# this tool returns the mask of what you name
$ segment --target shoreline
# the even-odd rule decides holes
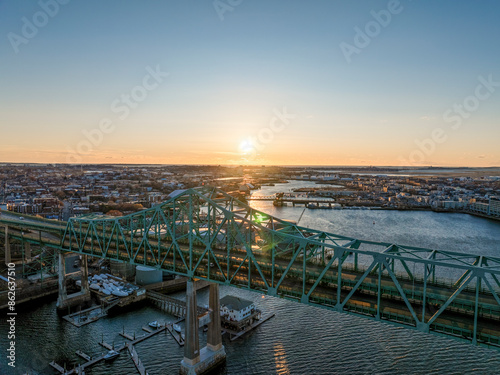
[[[500,217],[493,216],[489,216],[489,215],[461,210],[456,210],[436,209],[429,207],[413,207],[399,208],[395,207],[365,206],[343,206],[339,208],[327,207],[314,208],[304,207],[313,210],[326,210],[339,211],[346,210],[367,211],[371,210],[372,211],[427,211],[439,213],[447,213],[466,214],[491,220],[500,222]],[[289,207],[288,205],[283,207]]]

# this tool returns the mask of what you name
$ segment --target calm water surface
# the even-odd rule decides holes
[[[221,285],[221,296],[232,294],[254,301],[259,308],[266,312],[274,311],[277,315],[243,338],[232,342],[225,340],[228,362],[217,374],[465,374],[500,374],[500,352],[476,347],[447,338],[426,334],[266,296]],[[500,223],[463,214],[445,214],[432,212],[349,210],[305,210],[300,225],[358,238],[418,246],[500,256]],[[141,327],[151,320],[171,320],[175,319],[153,307],[146,306],[78,328],[58,318],[55,311],[55,300],[20,308],[17,318],[17,369],[7,367],[5,355],[0,362],[0,374],[22,374],[28,369],[34,369],[40,374],[55,374],[47,363],[53,360],[70,367],[80,362],[74,352],[79,349],[90,355],[97,355],[105,350],[97,344],[102,338],[109,343],[121,344],[124,340],[119,334],[124,328],[127,333],[143,334]],[[169,335],[163,333],[135,346],[149,374],[177,374],[183,351]],[[127,352],[123,352],[112,364],[102,363],[86,372],[92,375],[119,374],[137,374]],[[304,207],[275,208],[271,202],[252,202],[254,207],[285,219],[298,220]],[[312,185],[307,182],[295,182],[264,188],[259,193],[266,194]],[[7,349],[6,322],[3,318],[0,324],[0,350],[5,354]],[[199,291],[198,304],[208,303],[208,291]],[[206,335],[200,331],[200,345],[205,345]],[[184,298],[181,292],[176,298]]]

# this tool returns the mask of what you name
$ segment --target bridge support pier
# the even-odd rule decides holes
[[[181,364],[181,374],[183,367],[192,367],[200,362],[199,343],[198,330],[197,307],[196,290],[194,286],[194,281],[188,280],[186,288],[186,301],[187,307],[185,324],[186,322],[186,340],[184,348],[184,358]],[[187,374],[191,372],[186,372]]]
[[[87,255],[82,255],[81,266],[82,277],[81,278],[81,291],[90,295],[90,291],[88,281],[88,260]]]
[[[8,231],[9,233],[9,227],[7,226],[5,226],[5,263],[7,266],[10,262],[11,264],[11,249],[9,236]]]
[[[198,330],[199,326],[198,322],[196,296],[196,290],[193,280],[187,282],[186,294],[187,309],[186,316],[186,340],[184,348],[184,358],[181,362],[180,375],[198,375],[207,373],[225,362],[226,358],[225,348],[222,344],[221,328],[220,323],[220,315],[219,288],[218,284],[210,283],[209,308],[211,312],[211,320],[208,325],[207,346],[199,350],[199,345]]]
[[[65,255],[61,252],[58,256],[58,293],[57,308],[62,309],[66,307],[67,296],[66,281],[66,274]]]
[[[208,325],[207,342],[207,346],[211,351],[216,352],[222,348],[223,350],[221,330],[220,307],[219,285],[215,283],[211,283],[209,287],[209,309],[211,312],[211,321]]]
[[[91,300],[90,291],[88,285],[88,279],[87,256],[83,256],[82,261],[82,270],[81,291],[68,295],[66,285],[66,258],[67,254],[60,252],[58,258],[58,273],[59,293],[57,303],[56,305],[58,310],[63,311],[70,307],[89,301]]]
[[[26,262],[32,261],[31,260],[31,244],[29,242],[25,242],[24,258]]]

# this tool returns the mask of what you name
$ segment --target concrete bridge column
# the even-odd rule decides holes
[[[58,256],[58,275],[59,293],[57,303],[57,308],[61,309],[65,308],[65,304],[67,299],[66,278],[66,274],[65,256],[61,251]]]
[[[82,255],[81,268],[82,273],[81,284],[81,291],[85,293],[89,293],[90,292],[88,282],[88,260],[87,255]]]
[[[7,226],[5,226],[5,263],[6,265],[10,263],[11,261],[11,249],[9,236],[8,231],[9,233],[9,227]]]
[[[192,281],[187,281],[187,292],[186,337],[184,358],[181,363],[180,374],[185,375],[197,375],[209,373],[215,368],[225,362],[226,358],[225,348],[222,344],[220,317],[219,289],[218,284],[210,283],[209,307],[211,311],[211,321],[208,326],[207,346],[199,350],[198,331],[198,307],[196,303],[196,289]]]
[[[66,254],[60,251],[58,261],[58,272],[59,294],[56,307],[60,311],[64,311],[68,308],[90,301],[91,297],[90,290],[88,286],[88,279],[87,256],[82,257],[82,282],[80,291],[69,295],[67,294],[66,281],[66,256],[71,254]]]
[[[181,374],[194,374],[197,372],[191,372],[195,365],[199,363],[200,359],[198,328],[197,306],[196,295],[196,291],[193,280],[188,280],[186,288],[186,324],[186,339],[184,349],[184,358],[181,363]]]
[[[223,349],[222,342],[221,328],[220,309],[219,285],[215,283],[211,283],[209,287],[209,308],[211,311],[211,321],[208,326],[207,341],[207,347],[213,351],[217,351]]]
[[[25,246],[24,257],[25,261],[30,261],[31,259],[31,244],[29,242],[25,242]]]

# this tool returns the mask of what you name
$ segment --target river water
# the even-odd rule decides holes
[[[276,316],[242,338],[232,342],[224,338],[228,363],[215,374],[247,374],[500,374],[500,352],[470,345],[447,338],[423,333],[296,303],[226,286],[220,286],[221,296],[232,294],[251,300],[264,312],[275,312]],[[300,225],[358,238],[496,256],[500,256],[500,223],[464,214],[451,214],[420,211],[324,210],[306,210],[302,207],[274,207],[271,202],[252,202],[255,208],[282,218],[296,221],[304,211]],[[80,361],[74,352],[79,349],[90,355],[97,355],[105,350],[97,343],[102,339],[109,343],[120,344],[125,341],[119,334],[123,329],[130,334],[143,334],[141,327],[153,320],[175,320],[152,306],[145,306],[105,318],[80,328],[76,328],[58,317],[55,311],[55,301],[49,301],[19,307],[16,326],[16,369],[7,366],[7,327],[4,310],[0,326],[0,349],[3,354],[0,363],[0,374],[22,374],[28,369],[40,374],[55,374],[48,364],[52,360],[71,367]],[[138,354],[150,374],[177,374],[184,352],[169,335],[162,333],[135,346]],[[137,374],[127,352],[123,352],[112,364],[102,363],[87,371],[90,375],[121,374]],[[264,188],[256,193],[266,195],[279,191],[289,192],[292,188],[311,186],[309,182],[294,182]],[[208,290],[198,291],[198,305],[208,303]],[[206,335],[200,331],[200,346],[205,345]],[[174,296],[180,299],[185,297],[180,293]]]

